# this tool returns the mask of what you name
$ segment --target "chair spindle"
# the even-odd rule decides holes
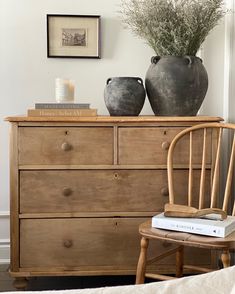
[[[233,207],[232,216],[235,216],[235,202],[234,200]]]
[[[223,210],[227,211],[229,198],[230,198],[232,185],[233,175],[234,164],[235,148],[235,135],[234,133],[233,139],[232,148],[230,156],[230,159],[228,171],[226,184],[225,189],[224,199],[223,204]]]
[[[190,132],[190,136],[189,151],[189,170],[188,187],[188,205],[191,206],[192,206],[192,196],[193,180],[193,132]]]
[[[199,209],[202,209],[204,205],[205,193],[205,188],[206,170],[206,148],[207,130],[208,129],[204,128],[203,137],[203,146],[202,159],[201,174],[200,183],[199,200]]]
[[[212,208],[216,206],[216,197],[217,191],[219,184],[219,168],[220,164],[221,148],[222,132],[222,128],[219,129],[218,145],[216,155],[215,165],[213,179],[212,185],[211,198],[211,202],[210,207]]]

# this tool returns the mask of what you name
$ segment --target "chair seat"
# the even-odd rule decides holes
[[[235,247],[235,232],[231,233],[231,234],[224,238],[205,236],[187,233],[183,232],[179,232],[154,228],[151,225],[151,220],[148,220],[140,225],[139,230],[140,234],[145,237],[152,239],[158,239],[167,241],[175,243],[182,245],[187,245],[204,248],[215,249],[220,249],[227,248],[231,249]]]

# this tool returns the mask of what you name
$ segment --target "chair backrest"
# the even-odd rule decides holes
[[[184,204],[202,209],[202,208],[215,207],[228,211],[229,204],[233,199],[231,195],[234,189],[233,184],[235,152],[235,124],[215,123],[206,123],[193,126],[184,130],[177,134],[171,143],[168,153],[167,165],[169,194],[169,202],[172,203]],[[175,182],[174,171],[176,169],[186,172],[187,177],[183,175],[186,181],[186,195],[184,195],[186,203],[178,203],[176,195],[177,185]],[[225,174],[227,174],[223,190],[220,184],[221,180],[221,167],[227,166]],[[228,148],[228,138],[232,138],[231,148]],[[225,154],[227,159],[227,165],[222,155]],[[234,202],[233,203],[233,210],[232,215],[235,215]],[[227,152],[222,152],[225,147]]]

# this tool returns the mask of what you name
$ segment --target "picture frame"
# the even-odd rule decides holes
[[[101,58],[100,51],[100,15],[73,15],[51,14],[47,14],[47,57],[50,58]]]

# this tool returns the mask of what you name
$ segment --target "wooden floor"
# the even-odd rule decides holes
[[[12,285],[12,280],[7,271],[8,267],[8,265],[0,265],[0,292],[5,291],[11,291],[15,290]]]
[[[101,277],[46,277],[30,278],[27,290],[53,290],[74,289],[90,288],[107,286],[124,285],[135,284],[135,276],[103,276]],[[12,285],[13,279],[9,275],[7,271],[8,265],[0,265],[0,292],[7,291],[17,291]]]

